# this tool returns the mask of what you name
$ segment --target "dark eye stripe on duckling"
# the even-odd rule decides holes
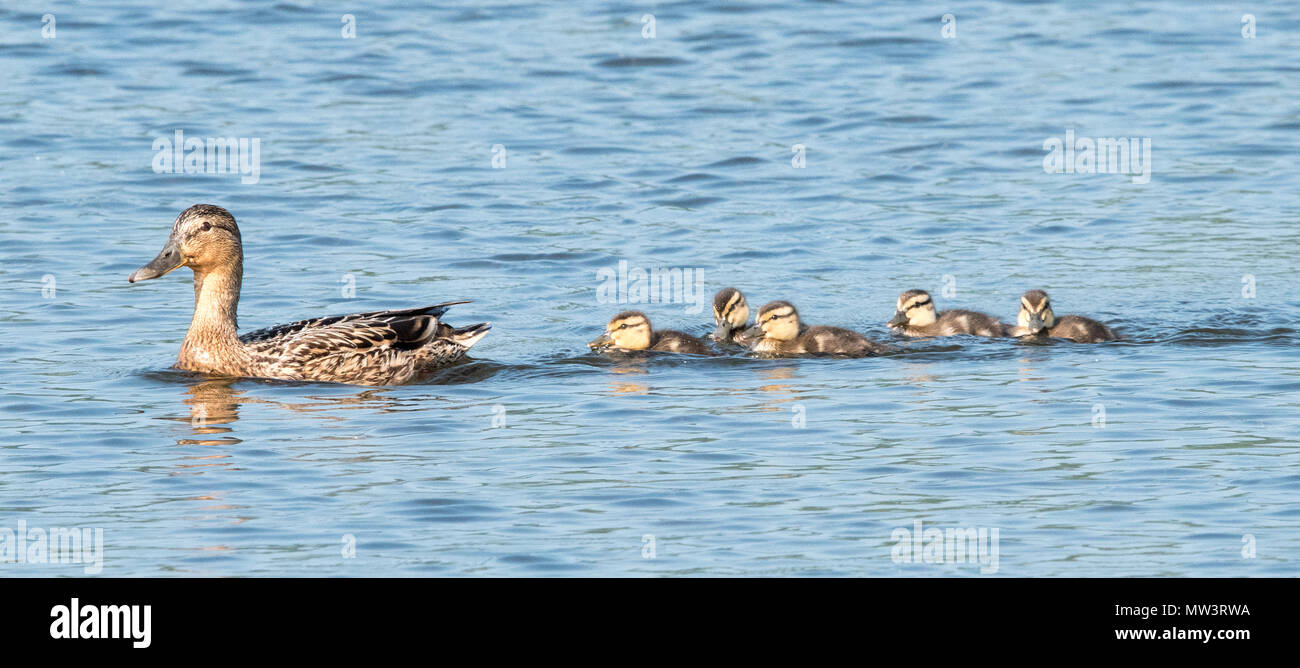
[[[779,318],[788,317],[792,316],[797,317],[797,311],[793,305],[788,302],[782,301],[777,301],[766,304],[758,310],[757,322],[764,322]]]
[[[636,312],[625,312],[617,315],[610,320],[608,327],[609,331],[641,326],[648,324],[648,320],[643,314]]]
[[[733,289],[720,292],[715,299],[714,308],[715,314],[724,318],[728,316],[740,306],[744,304],[744,299],[743,294],[738,291]],[[719,304],[724,296],[728,297],[726,303],[719,308]]]
[[[928,297],[922,301],[916,302],[907,307],[907,310],[909,310],[930,304],[932,303],[932,299]]]

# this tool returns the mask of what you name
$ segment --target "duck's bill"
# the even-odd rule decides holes
[[[609,347],[613,342],[612,338],[610,337],[608,333],[604,333],[588,343],[589,348],[594,349],[599,349]]]
[[[178,245],[175,240],[169,239],[164,247],[152,261],[133,272],[128,278],[129,283],[157,278],[162,276],[182,266],[184,261]]]
[[[906,325],[908,321],[908,318],[905,312],[896,312],[895,316],[891,320],[887,322],[887,326],[892,327],[900,327]]]
[[[1038,315],[1031,315],[1028,320],[1026,329],[1033,335],[1038,335],[1043,333],[1046,329],[1045,323]]]
[[[713,334],[714,340],[722,342],[729,341],[732,339],[732,335],[733,329],[726,324],[719,324],[716,328]]]

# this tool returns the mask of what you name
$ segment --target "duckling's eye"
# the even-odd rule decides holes
[[[620,330],[626,329],[628,326],[626,323],[621,325],[617,328]]]
[[[202,225],[201,228],[202,231],[209,231],[212,227],[210,222],[205,221]]]

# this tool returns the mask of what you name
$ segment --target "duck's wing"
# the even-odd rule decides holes
[[[406,383],[427,370],[451,363],[463,357],[467,349],[490,330],[488,322],[463,328],[453,328],[438,319],[448,306],[466,302],[450,302],[422,308],[362,313],[303,321],[252,332],[241,338],[255,374],[272,378],[337,382],[365,385],[384,385]]]
[[[470,302],[463,300],[410,309],[378,311],[325,317],[300,321],[261,329],[239,336],[240,341],[246,345],[266,349],[287,345],[295,348],[305,344],[313,349],[324,345],[325,350],[344,348],[367,348],[387,344],[404,349],[413,349],[422,346],[438,333],[438,320],[450,306]]]

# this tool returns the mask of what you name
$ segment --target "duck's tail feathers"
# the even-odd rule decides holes
[[[452,339],[462,346],[467,349],[471,347],[487,334],[491,328],[491,323],[485,322],[453,330]]]

